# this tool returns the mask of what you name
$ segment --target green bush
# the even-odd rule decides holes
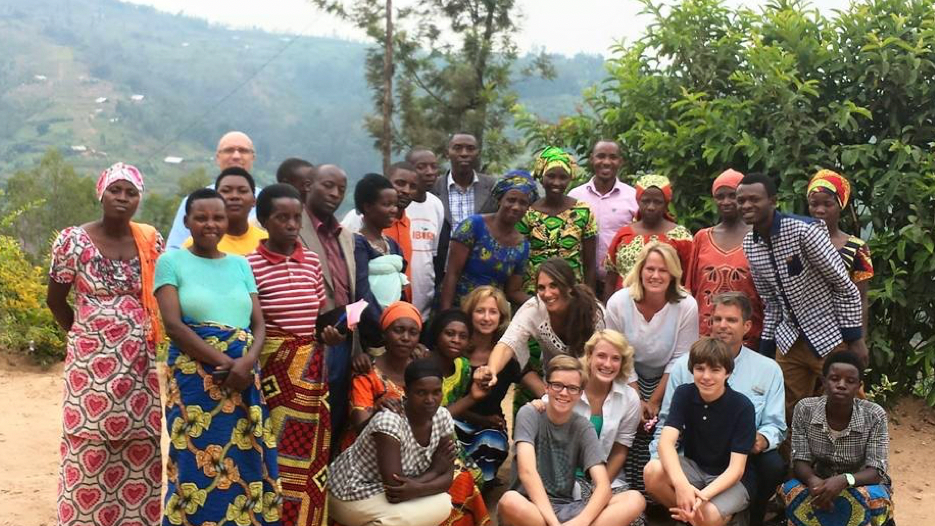
[[[674,205],[681,223],[696,230],[717,220],[709,194],[710,182],[728,166],[744,172],[763,171],[779,177],[782,209],[805,213],[804,190],[809,176],[820,168],[832,168],[846,175],[854,185],[851,210],[842,227],[869,240],[876,273],[871,283],[870,345],[874,383],[884,371],[888,379],[935,404],[935,386],[923,380],[935,374],[935,152],[935,5],[929,0],[870,0],[855,3],[832,19],[796,0],[775,0],[760,12],[729,9],[719,0],[688,0],[668,7],[644,0],[645,11],[655,18],[644,37],[629,45],[619,45],[607,63],[607,79],[586,91],[579,113],[548,124],[518,107],[517,122],[532,147],[555,144],[574,149],[583,160],[597,137],[614,137],[621,143],[628,173],[657,172],[670,176],[675,187]]]
[[[46,290],[46,275],[43,268],[31,265],[20,244],[14,238],[0,234],[0,349],[29,354],[37,362],[46,364],[63,359],[65,352],[64,333],[57,324],[45,304]]]

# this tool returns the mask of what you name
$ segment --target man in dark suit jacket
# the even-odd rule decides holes
[[[466,133],[456,133],[449,142],[447,154],[451,167],[446,175],[438,178],[432,192],[439,197],[444,205],[446,221],[454,228],[471,214],[495,212],[496,204],[491,197],[491,191],[496,181],[495,177],[476,172],[479,154],[476,137]]]
[[[467,133],[456,133],[450,138],[447,154],[450,164],[449,172],[436,180],[432,192],[439,197],[443,204],[445,213],[445,222],[439,240],[438,255],[436,259],[436,284],[442,284],[451,230],[459,225],[461,221],[474,214],[496,212],[497,204],[490,194],[496,182],[496,178],[476,171],[480,151],[475,137]]]
[[[342,228],[334,213],[343,201],[347,185],[347,174],[336,165],[320,165],[306,181],[306,212],[299,235],[304,246],[317,254],[321,262],[327,300],[320,313],[344,306],[355,301],[355,280],[356,270],[354,254],[354,236],[349,230]],[[332,429],[332,446],[340,445],[340,438],[348,412],[348,400],[351,373],[350,368],[352,358],[361,352],[356,331],[351,342],[327,348],[326,355],[328,374]]]

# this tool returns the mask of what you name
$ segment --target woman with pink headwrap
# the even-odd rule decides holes
[[[747,260],[742,248],[742,240],[751,229],[741,218],[736,198],[736,191],[743,174],[730,168],[719,175],[712,184],[712,192],[720,217],[720,222],[712,227],[703,229],[695,234],[690,267],[686,271],[686,286],[695,298],[698,306],[700,336],[708,336],[711,332],[712,298],[723,292],[738,291],[744,293],[750,301],[753,308],[752,327],[743,340],[750,349],[757,349],[763,321],[763,306],[754,285]]]
[[[52,246],[47,303],[57,322],[67,333],[58,511],[59,524],[158,524],[161,519],[162,462],[160,453],[161,413],[159,383],[155,363],[155,347],[161,336],[152,288],[155,262],[164,247],[163,239],[151,226],[131,222],[144,190],[143,177],[137,168],[119,162],[103,172],[97,182],[97,196],[102,206],[102,218],[62,230]],[[75,292],[73,308],[66,300],[72,288]]]

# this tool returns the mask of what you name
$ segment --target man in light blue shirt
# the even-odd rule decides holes
[[[222,136],[219,141],[216,153],[216,162],[220,172],[228,168],[237,166],[251,173],[255,158],[255,152],[253,142],[245,133],[237,131],[231,131]],[[190,236],[190,232],[184,225],[184,217],[185,199],[183,199],[178,208],[166,244],[168,249],[178,249]],[[249,219],[253,223],[255,223],[255,211],[251,209]],[[256,196],[262,188],[257,187]],[[213,184],[206,188],[215,188]]]
[[[755,407],[756,439],[748,460],[748,465],[754,469],[756,489],[749,505],[751,526],[762,526],[767,502],[775,492],[776,487],[785,479],[787,468],[777,449],[786,436],[784,379],[779,365],[773,360],[743,346],[743,337],[751,326],[752,307],[748,298],[741,292],[726,292],[713,297],[712,335],[725,343],[734,355],[734,369],[727,381],[731,388],[749,398]],[[688,354],[678,358],[671,370],[650,450],[653,457],[657,457],[657,448],[660,434],[668,413],[673,393],[679,385],[693,383],[692,373],[688,367]]]

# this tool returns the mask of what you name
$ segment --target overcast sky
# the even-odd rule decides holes
[[[522,30],[515,38],[522,51],[544,48],[547,52],[571,55],[579,52],[607,54],[609,47],[622,38],[631,41],[640,35],[647,22],[646,18],[638,15],[642,4],[634,0],[516,0],[522,14]],[[182,13],[234,28],[248,28],[255,27],[270,31],[321,36],[336,36],[363,41],[364,36],[354,28],[322,13],[305,0],[241,0],[235,3],[227,0],[125,0],[133,3],[149,5],[171,13]],[[835,9],[845,9],[851,0],[812,0],[812,4],[828,16]],[[757,8],[765,4],[766,0],[727,0],[729,5]],[[394,4],[403,5],[413,0],[395,0]]]

